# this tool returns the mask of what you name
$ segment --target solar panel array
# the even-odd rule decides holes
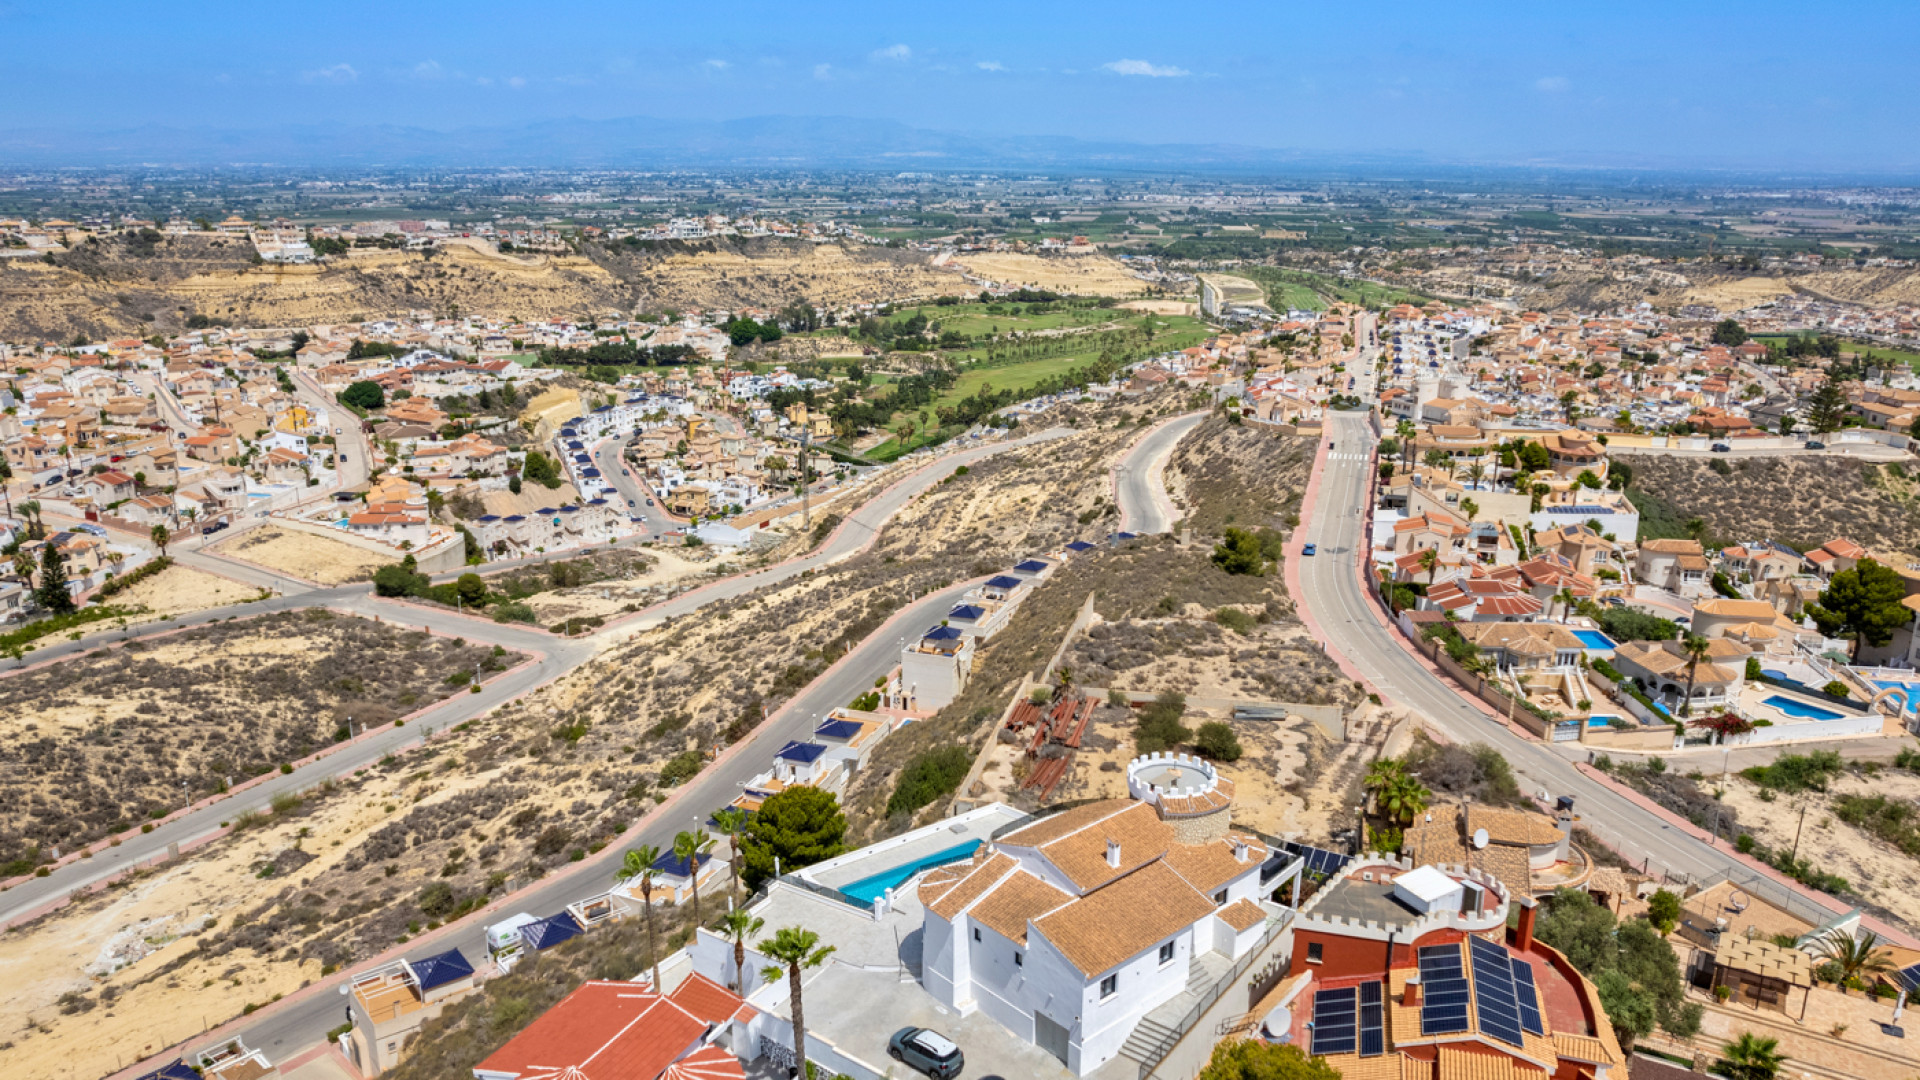
[[[1477,937],[1468,937],[1468,941],[1474,975],[1475,1002],[1479,1029],[1481,1033],[1519,1047],[1524,1045],[1512,963],[1506,949]]]
[[[1316,1056],[1353,1053],[1356,1043],[1356,987],[1346,987],[1334,989],[1321,989],[1314,996],[1314,1024],[1311,1043],[1311,1054]]]
[[[1304,860],[1306,871],[1330,878],[1340,873],[1351,860],[1351,856],[1290,841],[1283,844],[1284,850]]]
[[[1371,981],[1361,985],[1359,989],[1359,1052],[1361,1057],[1379,1056],[1385,1052],[1383,982]]]
[[[1462,967],[1458,944],[1420,947],[1418,955],[1421,984],[1421,1031],[1423,1035],[1456,1033],[1468,1030],[1467,1018],[1471,995]]]
[[[1546,1036],[1532,966],[1522,958],[1517,956],[1512,958],[1513,975],[1522,1028],[1527,1032],[1539,1036]]]
[[[1916,990],[1920,990],[1920,964],[1915,964],[1892,973],[1889,978],[1895,985],[1911,994]]]

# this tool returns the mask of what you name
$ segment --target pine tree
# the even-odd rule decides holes
[[[1815,433],[1823,435],[1838,430],[1842,425],[1848,404],[1840,383],[1830,374],[1812,396],[1808,412],[1809,423]]]
[[[77,608],[69,588],[64,558],[55,543],[49,541],[44,548],[39,581],[34,591],[34,599],[44,609],[55,614],[71,613]]]

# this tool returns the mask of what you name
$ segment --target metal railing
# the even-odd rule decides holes
[[[1260,942],[1231,967],[1227,973],[1211,985],[1179,1021],[1169,1026],[1170,1033],[1156,1040],[1140,1062],[1139,1079],[1148,1080],[1161,1063],[1198,1024],[1200,1020],[1247,972],[1254,964],[1265,956],[1267,950],[1287,927],[1290,920],[1277,919],[1271,921]]]

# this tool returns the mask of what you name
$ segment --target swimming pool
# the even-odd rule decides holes
[[[1762,704],[1771,706],[1792,717],[1820,721],[1827,721],[1843,719],[1845,714],[1822,708],[1782,695],[1773,695],[1763,699]]]
[[[1587,727],[1592,728],[1604,728],[1609,727],[1616,717],[1611,716],[1589,715]]]
[[[858,880],[839,887],[840,892],[863,904],[869,905],[890,889],[896,887],[922,870],[963,860],[971,857],[982,841],[974,840],[939,851],[922,858]]]
[[[1883,690],[1892,689],[1902,690],[1905,699],[1903,711],[1908,712],[1920,711],[1920,684],[1895,680],[1873,680],[1874,685]]]
[[[1602,632],[1591,630],[1573,630],[1574,635],[1578,638],[1590,649],[1613,650],[1617,648],[1617,643]]]

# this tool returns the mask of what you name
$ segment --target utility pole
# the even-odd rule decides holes
[[[1804,796],[1801,803],[1799,822],[1796,829],[1796,835],[1789,861],[1790,867],[1797,864],[1797,850],[1804,824],[1804,820],[1808,804]]]

